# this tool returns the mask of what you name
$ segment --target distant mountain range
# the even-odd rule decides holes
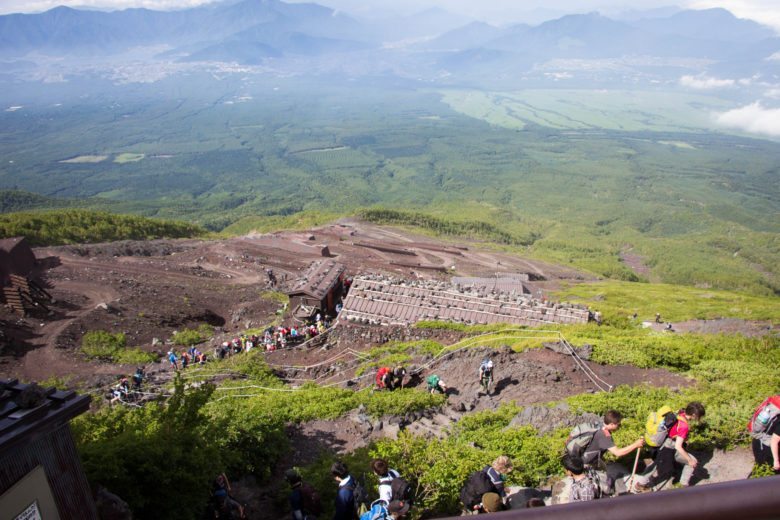
[[[382,62],[385,70],[408,68],[410,77],[417,75],[434,66],[437,74],[451,77],[488,73],[492,70],[524,71],[554,59],[612,59],[629,56],[705,60],[721,73],[758,74],[777,73],[780,60],[767,59],[780,50],[778,36],[770,28],[736,17],[724,9],[679,11],[667,16],[652,16],[619,22],[596,13],[563,16],[536,26],[518,25],[501,28],[464,19],[440,9],[424,11],[413,17],[365,23],[317,4],[303,3],[288,4],[279,0],[239,0],[172,12],[137,9],[109,12],[87,11],[61,7],[39,14],[17,14],[0,16],[0,58],[19,58],[31,53],[62,56],[109,55],[137,47],[166,46],[161,58],[186,62],[226,62],[257,65],[273,60],[277,66],[287,58],[306,57],[316,59],[331,55],[355,54],[350,71],[354,72],[362,59],[368,74],[374,64]]]

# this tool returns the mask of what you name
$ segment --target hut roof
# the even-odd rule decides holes
[[[288,292],[288,296],[305,295],[322,300],[335,285],[340,277],[346,270],[345,266],[332,260],[325,260],[323,261],[313,262],[301,279],[292,290]]]
[[[0,454],[12,449],[27,437],[33,436],[43,428],[53,425],[64,423],[89,409],[90,396],[78,395],[72,391],[59,391],[52,387],[44,390],[41,395],[32,395],[32,385],[20,383],[16,380],[6,380],[0,379]],[[38,397],[34,399],[29,397]]]

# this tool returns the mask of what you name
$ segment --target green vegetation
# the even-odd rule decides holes
[[[188,347],[202,343],[213,336],[214,332],[213,327],[207,324],[202,324],[195,329],[185,329],[181,331],[176,331],[172,336],[171,340],[175,345],[188,346]]]
[[[243,86],[252,100],[242,104],[239,112],[215,99],[206,77],[196,83],[160,94],[163,84],[121,90],[122,104],[29,110],[26,118],[0,113],[0,134],[0,153],[9,160],[0,171],[0,188],[14,190],[3,210],[70,206],[76,198],[84,208],[196,222],[208,229],[229,234],[308,227],[363,212],[368,218],[449,236],[495,241],[506,249],[585,270],[610,279],[659,281],[679,285],[733,289],[756,295],[780,294],[780,257],[778,207],[780,185],[776,181],[780,143],[712,132],[708,116],[728,105],[715,97],[653,91],[642,92],[569,90],[476,93],[467,90],[436,92],[360,86],[318,87],[318,96],[312,99],[307,81],[275,79]],[[117,150],[132,150],[137,162],[60,163],[64,157],[115,155]],[[635,272],[624,260],[627,253],[646,268]],[[23,197],[19,192],[35,192],[48,198]],[[81,241],[79,233],[56,241]]]
[[[114,334],[101,330],[87,332],[82,339],[81,350],[88,358],[99,359],[121,364],[140,364],[152,362],[156,360],[156,355],[145,352],[137,348],[126,348],[126,338],[124,333],[118,333]]]
[[[638,320],[655,320],[655,313],[660,313],[664,321],[682,321],[696,319],[737,318],[751,320],[764,320],[776,323],[780,318],[780,299],[773,297],[763,297],[729,291],[710,289],[700,289],[664,284],[609,282],[573,285],[557,292],[556,297],[561,300],[584,304],[601,311],[607,319],[623,319],[636,313]]]
[[[120,494],[130,505],[135,518],[162,518],[187,520],[201,516],[210,492],[210,483],[226,463],[222,425],[213,421],[206,415],[204,406],[214,390],[213,386],[207,385],[185,391],[183,381],[177,380],[174,395],[165,403],[150,403],[140,408],[106,407],[95,413],[85,414],[72,421],[71,426],[84,468],[90,482],[99,483]]]
[[[121,164],[133,162],[137,162],[142,160],[145,158],[145,154],[137,153],[121,153],[114,158],[114,162]]]
[[[35,246],[55,245],[102,242],[121,240],[149,240],[159,238],[182,238],[203,235],[205,230],[193,225],[126,215],[117,215],[105,212],[72,210],[66,210],[39,212],[20,212],[0,215],[0,238],[24,236]]]
[[[416,227],[431,231],[439,235],[445,235],[480,239],[501,244],[520,246],[531,245],[537,237],[534,233],[525,237],[519,237],[500,229],[496,226],[489,223],[478,221],[457,221],[440,219],[426,214],[384,209],[367,209],[359,212],[359,216],[367,221],[382,224],[400,225]]]
[[[110,408],[77,420],[73,429],[91,481],[130,488],[126,498],[140,516],[158,506],[156,496],[148,496],[147,479],[137,478],[137,472],[148,471],[159,481],[193,483],[191,490],[203,490],[216,472],[226,470],[235,476],[250,472],[265,480],[289,448],[285,427],[317,419],[334,419],[359,408],[375,418],[442,406],[445,399],[414,388],[391,392],[357,391],[308,383],[295,389],[282,383],[263,360],[262,353],[257,351],[186,371],[185,376],[189,382],[208,380],[216,375],[234,374],[234,380],[185,392],[182,380],[176,383],[175,396],[168,405],[154,404],[141,408]],[[668,369],[690,377],[691,385],[680,388],[618,387],[612,393],[582,394],[566,399],[573,412],[603,413],[610,408],[621,410],[626,418],[616,436],[616,443],[623,446],[641,434],[647,414],[664,404],[679,407],[692,400],[702,401],[708,409],[705,421],[693,427],[690,442],[694,449],[726,448],[746,442],[745,423],[756,405],[780,386],[780,374],[774,369],[780,362],[780,337],[745,338],[741,336],[657,333],[618,319],[612,324],[557,327],[573,344],[592,343],[596,362]],[[496,410],[465,415],[440,439],[419,438],[403,433],[395,440],[383,440],[344,457],[355,473],[362,473],[372,457],[385,457],[416,486],[417,506],[414,519],[424,511],[441,514],[458,512],[458,492],[469,473],[503,454],[511,456],[517,466],[508,479],[511,484],[535,485],[560,472],[558,455],[569,429],[563,428],[541,436],[531,427],[509,428],[512,418],[522,410],[513,403],[505,403]],[[463,340],[447,347],[430,340],[388,344],[368,349],[361,369],[407,361],[411,355],[436,355],[462,346],[511,344],[516,349],[536,347],[556,334],[532,329],[505,327],[491,330],[432,322],[419,325],[424,328],[447,328],[467,333]],[[215,448],[208,459],[197,456],[186,465],[167,464],[152,471],[139,461],[137,452],[149,453],[147,443],[154,443],[154,450],[171,451],[175,462],[189,442]],[[301,469],[305,477],[319,487],[323,497],[333,494],[333,483],[327,472],[334,455],[325,453],[315,464]],[[184,437],[166,434],[186,422],[189,429]],[[195,497],[194,491],[185,498],[202,505],[205,495]],[[191,403],[188,416],[175,408],[185,402]],[[120,342],[121,338],[108,334],[101,343]],[[373,476],[368,476],[369,489],[374,489]]]

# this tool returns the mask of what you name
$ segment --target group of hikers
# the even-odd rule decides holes
[[[405,518],[412,505],[412,486],[394,469],[390,468],[388,462],[383,459],[374,459],[369,467],[378,480],[377,499],[370,502],[366,486],[350,473],[346,464],[340,461],[334,462],[330,469],[331,476],[338,487],[335,498],[335,511],[332,520],[393,520]],[[319,494],[311,485],[303,481],[299,473],[293,469],[286,471],[285,478],[291,488],[289,502],[293,520],[316,520],[322,515],[323,507]]]
[[[568,500],[572,502],[591,500],[612,494],[616,491],[614,478],[608,473],[602,457],[608,452],[618,458],[637,450],[637,454],[632,473],[626,482],[626,493],[646,493],[660,488],[675,477],[678,470],[682,468],[679,478],[680,485],[689,486],[696,473],[703,473],[698,460],[687,448],[691,422],[701,420],[705,414],[705,407],[701,402],[693,401],[677,411],[666,405],[648,416],[643,437],[622,448],[616,447],[611,434],[621,427],[622,416],[618,411],[610,410],[604,415],[602,423],[584,423],[574,428],[568,437],[562,464],[571,481]],[[756,465],[769,465],[775,474],[780,474],[780,394],[768,398],[758,406],[748,423],[747,430],[752,438],[752,448]],[[648,448],[653,461],[642,474],[636,474],[640,451],[643,447]]]
[[[404,378],[407,372],[403,366],[397,366],[392,369],[386,366],[378,368],[375,378],[376,389],[381,390],[392,390],[404,387]],[[486,395],[490,395],[493,383],[494,367],[493,361],[486,357],[481,363],[478,370],[478,377],[480,388],[484,391]],[[425,379],[427,391],[432,394],[440,393],[446,395],[449,388],[438,374],[431,374]]]
[[[207,362],[207,355],[199,350],[195,346],[191,346],[188,350],[183,350],[178,354],[173,350],[169,350],[167,353],[167,358],[172,368],[176,371],[180,369],[185,369],[189,366],[195,364],[202,365]]]
[[[670,406],[664,406],[647,417],[644,436],[623,447],[616,446],[612,435],[621,427],[622,414],[615,410],[608,411],[599,422],[580,424],[573,429],[566,441],[561,463],[568,478],[561,502],[579,502],[603,498],[620,492],[643,493],[658,489],[675,477],[681,466],[680,483],[686,487],[700,466],[697,458],[687,450],[687,442],[692,422],[701,420],[705,415],[705,406],[694,400],[675,412]],[[370,469],[378,478],[377,499],[370,503],[364,485],[351,475],[343,462],[333,463],[330,474],[338,485],[334,505],[336,510],[332,520],[378,520],[404,518],[413,504],[412,486],[383,459],[374,459]],[[509,508],[510,504],[505,483],[507,476],[514,468],[509,456],[499,456],[490,464],[470,474],[460,492],[463,514],[480,514],[498,512]],[[767,398],[755,411],[747,428],[753,438],[752,447],[757,464],[770,464],[775,474],[780,474],[780,395]],[[291,487],[290,504],[293,520],[316,520],[323,511],[319,494],[293,470],[289,470],[285,477]],[[612,473],[608,472],[604,459],[605,454],[610,453],[617,459],[637,451],[633,471],[624,477],[625,489],[618,490]],[[653,461],[640,473],[636,473],[642,448],[648,449]],[[540,497],[534,497],[524,501],[520,507],[538,507],[546,505]]]
[[[134,396],[141,392],[143,382],[146,376],[144,366],[139,366],[131,377],[132,383],[132,387],[129,378],[125,376],[120,377],[119,381],[113,386],[109,395],[109,404],[113,404],[117,402],[127,402],[133,400]]]
[[[261,335],[255,334],[241,334],[214,347],[214,359],[223,359],[258,348],[269,352],[295,345],[308,340],[325,332],[331,326],[328,317],[323,317],[318,313],[315,319],[305,325],[277,326],[271,326],[265,329]],[[177,371],[194,364],[204,365],[208,360],[208,355],[198,350],[194,345],[189,348],[178,353],[172,349],[168,351],[166,357],[172,369]]]

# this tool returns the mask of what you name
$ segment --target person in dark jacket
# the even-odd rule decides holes
[[[355,479],[349,474],[347,466],[342,462],[335,462],[331,467],[331,474],[338,485],[338,492],[335,499],[335,513],[332,520],[354,520],[356,515],[355,511],[354,496]]]

